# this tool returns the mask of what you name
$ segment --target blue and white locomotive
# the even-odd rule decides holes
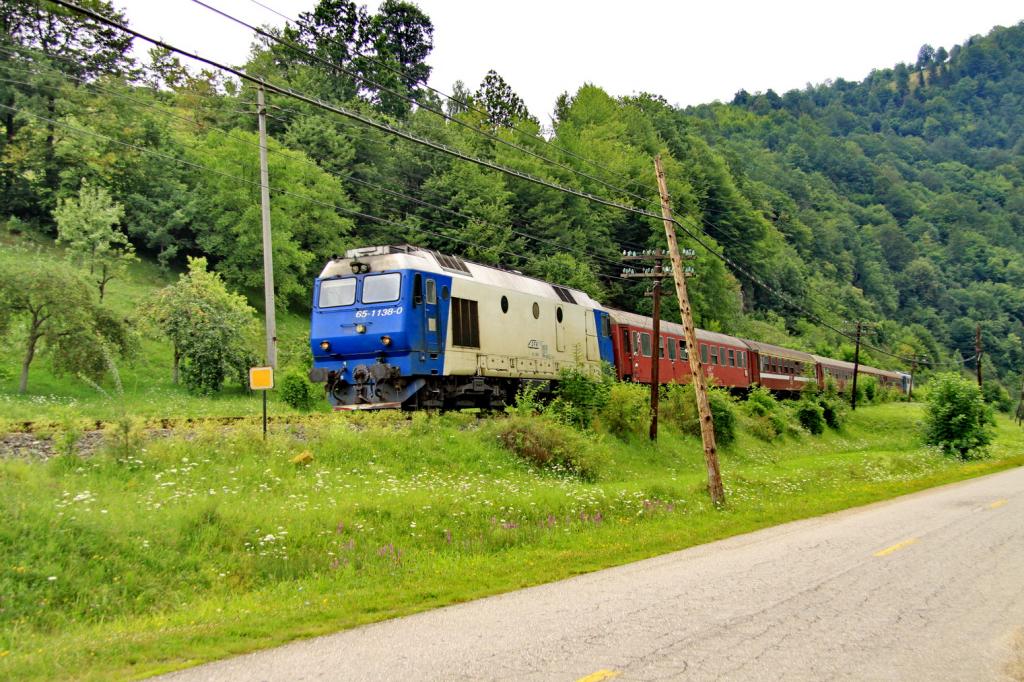
[[[328,399],[336,409],[499,407],[509,403],[524,380],[554,379],[563,367],[579,367],[597,374],[603,362],[613,362],[611,320],[599,303],[583,292],[421,248],[405,245],[353,249],[327,263],[315,284],[310,341],[314,358],[311,380],[326,384]]]

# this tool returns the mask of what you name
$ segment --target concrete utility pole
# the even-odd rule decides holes
[[[258,86],[257,93],[258,122],[259,132],[262,232],[264,275],[266,338],[266,365],[276,369],[277,360],[276,343],[277,343],[272,250],[270,206],[270,193],[268,163],[265,96],[263,86]]]
[[[685,272],[676,237],[665,176],[660,157],[656,156],[655,167],[661,201],[663,220],[676,290],[687,343],[690,366],[700,419],[701,432],[708,475],[708,487],[710,496],[714,505],[721,505],[725,500],[724,490],[718,464],[713,421],[707,395],[707,388],[693,321],[685,280]]]
[[[650,294],[653,298],[653,327],[654,347],[652,362],[650,404],[651,416],[649,436],[652,441],[657,441],[660,388],[660,363],[662,351],[660,332],[660,306],[662,289],[661,284],[665,274],[661,262],[669,256],[661,249],[653,252],[636,255],[623,254],[623,260],[651,260],[656,263],[652,272],[623,272],[622,276],[626,278],[653,278],[653,285]]]
[[[855,356],[851,395],[851,410],[856,410],[857,383],[859,366],[859,353],[861,341],[861,337],[862,323],[858,320],[856,330],[856,335]]]
[[[980,322],[976,326],[976,338],[975,343],[977,380],[979,388],[983,388],[982,363],[982,357],[983,351]]]

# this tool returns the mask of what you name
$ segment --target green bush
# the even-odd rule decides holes
[[[789,423],[786,407],[781,403],[764,387],[759,386],[751,390],[743,407],[749,418],[748,429],[754,436],[762,440],[770,441],[787,432]]]
[[[665,418],[686,433],[697,436],[701,435],[699,415],[697,409],[695,392],[693,386],[672,384],[668,388],[663,413]],[[708,398],[714,424],[715,439],[718,445],[726,445],[735,440],[737,418],[734,398],[724,389],[718,388],[708,388]]]
[[[985,381],[982,388],[982,394],[985,402],[992,405],[1001,412],[1008,413],[1013,409],[1013,402],[1007,389],[998,382],[994,381]]]
[[[864,375],[859,377],[858,385],[863,387],[864,398],[865,398],[867,402],[876,402],[876,397],[878,394],[879,385],[876,377]]]
[[[300,368],[291,367],[285,370],[282,374],[279,385],[280,394],[283,401],[290,406],[301,411],[312,411],[324,398],[323,388],[311,382]]]
[[[826,422],[823,408],[818,403],[802,400],[796,404],[795,413],[800,425],[813,435],[820,435],[824,430]]]
[[[622,439],[626,439],[631,435],[641,436],[648,433],[650,422],[650,390],[648,386],[629,383],[617,382],[611,386],[607,401],[597,417],[597,423],[602,429]]]
[[[554,386],[555,399],[543,410],[565,424],[583,429],[589,428],[595,416],[608,402],[612,386],[615,382],[613,376],[606,372],[596,377],[586,372],[580,367],[561,369],[558,382]]]
[[[975,383],[955,373],[945,373],[934,376],[928,395],[925,439],[926,443],[939,446],[948,455],[954,455],[964,460],[980,457],[994,436],[992,410],[985,402],[980,390]]]
[[[535,466],[561,473],[569,473],[588,481],[597,480],[608,459],[606,452],[599,441],[544,416],[523,416],[515,415],[497,422],[497,437],[502,446]]]
[[[828,397],[824,393],[817,399],[817,404],[821,407],[823,418],[828,427],[838,430],[840,428],[848,413],[848,404],[838,396]]]

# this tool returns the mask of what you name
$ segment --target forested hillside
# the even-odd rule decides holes
[[[434,32],[429,17],[409,2],[386,0],[374,14],[346,0],[322,0],[316,8],[257,36],[244,72],[464,154],[611,201],[657,212],[652,158],[663,154],[676,214],[725,260],[684,237],[683,244],[697,249],[692,295],[700,326],[840,355],[852,352],[852,342],[818,323],[849,330],[856,320],[872,322],[869,343],[901,357],[920,356],[937,366],[973,365],[975,326],[981,324],[989,374],[1015,386],[1024,357],[1024,23],[948,49],[923,47],[915,64],[874,71],[862,82],[837,81],[779,95],[739,92],[733,102],[678,109],[655,94],[615,99],[595,85],[585,85],[553,102],[553,113],[528,112],[510,85],[481,62],[479,87],[453,84],[451,98],[426,87]],[[205,256],[231,287],[248,293],[262,284],[255,91],[251,84],[216,71],[185,68],[173,53],[154,48],[142,62],[130,57],[128,36],[44,1],[0,0],[0,213],[12,231],[57,235],[56,209],[99,186],[122,211],[117,224],[137,254],[180,269],[188,256]],[[660,221],[481,166],[318,106],[272,92],[268,95],[274,253],[278,293],[295,310],[307,309],[312,279],[328,256],[357,245],[412,242],[586,289],[616,307],[647,311],[644,285],[620,279],[619,252],[657,246],[664,240]],[[865,356],[874,365],[897,368],[908,363],[875,351]],[[81,3],[126,23],[123,13],[104,0]]]

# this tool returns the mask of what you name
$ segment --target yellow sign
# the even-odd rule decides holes
[[[254,367],[249,369],[249,381],[251,390],[269,390],[274,388],[274,371],[272,367]]]

